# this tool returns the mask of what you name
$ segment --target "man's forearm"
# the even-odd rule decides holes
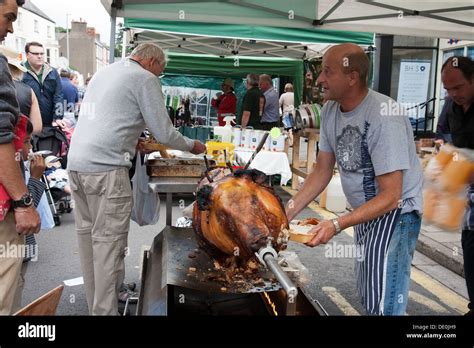
[[[390,192],[382,192],[372,199],[366,203],[359,207],[355,209],[350,213],[342,216],[337,219],[342,230],[343,229],[359,224],[367,222],[377,218],[394,209],[398,206],[399,202],[399,198],[394,195]]]
[[[19,163],[17,160],[17,156],[19,156],[15,151],[12,143],[8,144],[0,144],[0,161],[2,164],[2,168],[0,172],[0,182],[5,188],[8,193],[13,200],[19,200],[27,191],[26,185],[23,179],[20,168]]]
[[[250,112],[248,111],[244,111],[242,115],[242,119],[241,124],[242,128],[243,128],[247,127],[249,120],[250,116]]]
[[[316,164],[314,169],[306,179],[302,187],[296,195],[288,202],[287,207],[287,215],[291,221],[304,207],[305,207],[324,190],[329,183],[331,179],[333,173],[333,169],[324,169]]]

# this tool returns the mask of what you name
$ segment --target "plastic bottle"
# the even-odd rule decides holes
[[[344,212],[346,209],[346,198],[343,191],[341,180],[339,174],[335,174],[331,180],[327,188],[326,209],[333,212]]]
[[[233,139],[232,140],[233,130],[231,124],[231,123],[235,118],[235,116],[227,116],[223,118],[226,124],[226,125],[222,127],[216,126],[218,127],[214,127],[214,137],[219,139],[223,142],[227,142],[232,143]]]

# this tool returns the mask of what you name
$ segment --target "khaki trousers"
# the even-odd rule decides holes
[[[0,222],[0,315],[9,315],[13,314],[13,310],[15,295],[17,291],[21,268],[24,255],[22,251],[24,243],[24,236],[20,236],[17,232],[13,213],[9,212],[4,220]]]
[[[90,315],[118,315],[118,294],[125,275],[125,266],[124,261],[127,251],[127,242],[132,204],[132,192],[127,168],[120,168],[112,171],[97,173],[80,173],[73,171],[69,171],[69,178],[72,191],[72,197],[75,202],[75,221],[79,247],[79,251],[84,280],[84,286]]]
[[[13,309],[13,313],[15,313],[24,307],[21,306],[22,302],[22,296],[26,279],[26,275],[29,263],[30,262],[22,262],[22,264],[20,274],[18,278],[18,285],[15,296],[14,297]]]

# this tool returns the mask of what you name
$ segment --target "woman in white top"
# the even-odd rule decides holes
[[[285,112],[289,112],[292,111],[294,104],[294,96],[293,87],[291,83],[287,83],[284,88],[285,92],[280,96],[279,103],[283,115]]]

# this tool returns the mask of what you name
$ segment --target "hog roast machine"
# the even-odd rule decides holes
[[[259,283],[255,284],[240,280],[227,287],[223,287],[215,270],[214,262],[205,252],[198,249],[193,228],[180,228],[171,226],[171,193],[194,192],[205,165],[197,160],[189,162],[173,159],[172,163],[166,159],[148,162],[148,174],[152,177],[149,186],[156,193],[167,193],[167,226],[156,236],[150,249],[144,252],[142,262],[141,285],[136,315],[162,315],[171,316],[218,315],[327,315],[320,303],[310,298],[302,288],[296,286],[280,266],[277,253],[271,245],[271,240],[256,253],[256,257],[263,266],[258,270]]]
[[[327,315],[320,303],[310,298],[303,289],[296,286],[278,264],[276,252],[271,246],[262,247],[258,253],[258,259],[267,267],[267,271],[262,271],[258,274],[262,279],[261,285],[257,286],[237,283],[233,286],[224,289],[221,284],[216,278],[213,261],[206,253],[197,249],[193,228],[182,228],[167,226],[155,237],[151,249],[144,252],[142,263],[141,287],[137,309],[137,315],[189,316],[210,315],[214,316],[223,315],[268,315],[272,316],[301,315]]]

